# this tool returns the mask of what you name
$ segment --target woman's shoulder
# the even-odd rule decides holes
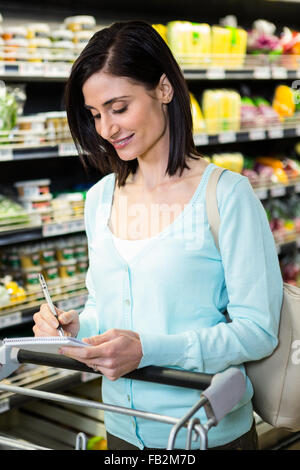
[[[238,194],[246,192],[254,192],[248,178],[240,173],[226,169],[221,175],[217,187],[217,192],[218,198],[225,198],[231,195]]]
[[[95,200],[99,201],[99,197],[101,197],[104,189],[105,188],[107,184],[111,183],[114,179],[115,177],[115,173],[110,173],[110,174],[103,176],[99,181],[89,188],[86,194],[86,200],[87,202],[91,202]]]

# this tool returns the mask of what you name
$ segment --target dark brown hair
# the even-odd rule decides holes
[[[65,99],[68,121],[71,133],[81,159],[85,167],[91,165],[97,168],[103,175],[114,171],[119,186],[124,185],[129,173],[135,173],[138,165],[137,159],[122,162],[113,146],[96,132],[94,122],[89,111],[85,108],[82,88],[86,80],[95,73],[105,68],[106,72],[116,76],[126,77],[144,85],[147,90],[153,90],[157,86],[162,75],[166,74],[174,90],[172,101],[167,105],[170,134],[170,142],[169,157],[166,172],[172,177],[180,168],[180,175],[184,168],[188,168],[186,161],[186,156],[200,156],[196,150],[193,139],[193,127],[189,92],[183,75],[167,44],[151,25],[142,21],[116,22],[115,23],[95,33],[74,63],[65,89]]]

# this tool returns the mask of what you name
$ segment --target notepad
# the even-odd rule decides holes
[[[59,354],[58,350],[62,347],[67,347],[71,346],[78,347],[86,347],[90,345],[77,339],[72,337],[65,337],[55,336],[53,337],[31,337],[11,338],[7,338],[3,339],[3,344],[6,345],[30,351],[53,354]]]

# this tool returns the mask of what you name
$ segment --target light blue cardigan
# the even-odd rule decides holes
[[[153,238],[128,265],[115,248],[107,223],[110,213],[115,177],[112,173],[103,178],[88,191],[85,209],[86,230],[89,248],[89,268],[86,279],[89,296],[80,318],[79,338],[100,334],[111,328],[128,329],[138,332],[142,343],[143,357],[139,366],[157,365],[208,373],[216,373],[234,365],[244,370],[242,363],[269,355],[277,345],[277,336],[282,298],[282,279],[274,241],[264,209],[246,177],[227,170],[222,174],[217,187],[217,197],[221,220],[219,238],[221,255],[215,246],[208,224],[205,207],[205,191],[209,175],[216,165],[210,164],[206,169],[194,195],[181,214],[157,237]],[[199,391],[137,381],[122,378],[113,382],[103,377],[102,394],[103,402],[181,418],[199,398]],[[105,417],[106,429],[111,433],[139,447],[166,448],[171,425],[109,412]],[[242,400],[208,435],[208,447],[222,445],[235,439],[250,429],[253,418],[251,399],[253,392],[252,385],[247,377],[247,390]],[[176,441],[176,447],[185,448],[185,431],[180,431]],[[227,307],[232,323],[226,323],[223,312]],[[203,423],[207,419],[203,409],[197,415]]]

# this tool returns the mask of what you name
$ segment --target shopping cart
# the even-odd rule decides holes
[[[207,436],[210,429],[218,424],[223,417],[240,401],[246,390],[246,384],[243,372],[238,368],[232,367],[223,372],[214,375],[154,366],[150,366],[130,372],[122,377],[138,380],[194,389],[201,391],[200,399],[183,417],[177,418],[155,413],[97,402],[90,400],[77,398],[55,393],[14,386],[0,383],[0,391],[6,391],[40,399],[98,409],[156,421],[172,425],[166,447],[167,450],[174,450],[178,433],[182,428],[186,428],[186,450],[190,450],[192,446],[192,441],[196,443],[199,438],[199,450],[206,450],[208,442]],[[7,378],[23,363],[48,366],[102,375],[84,364],[73,359],[57,355],[33,352],[2,344],[0,348],[0,380]],[[81,450],[85,448],[85,437],[83,433],[78,434],[75,449]],[[202,424],[195,414],[203,406],[207,420]]]

